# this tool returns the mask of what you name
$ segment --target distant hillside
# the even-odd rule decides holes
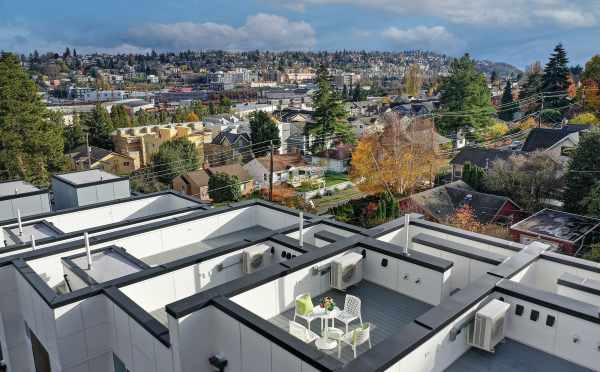
[[[476,68],[480,71],[490,76],[494,70],[501,78],[511,75],[514,77],[523,72],[514,66],[507,63],[501,62],[495,62],[487,60],[482,60],[480,61],[476,61]]]

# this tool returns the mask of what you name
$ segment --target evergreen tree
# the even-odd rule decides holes
[[[569,164],[565,179],[566,187],[563,196],[566,210],[573,213],[583,214],[587,212],[586,199],[592,189],[597,182],[600,171],[600,139],[600,130],[595,129],[591,132],[581,136],[579,144],[575,150]]]
[[[111,136],[114,129],[110,116],[106,109],[99,102],[88,117],[85,124],[89,129],[89,144],[98,147],[109,150],[113,150],[113,144]]]
[[[518,111],[518,107],[515,105],[513,96],[512,87],[512,81],[508,80],[504,89],[501,101],[502,106],[499,114],[499,118],[505,121],[512,121],[514,117],[514,114]]]
[[[82,145],[86,143],[86,135],[83,129],[79,115],[75,114],[72,125],[65,127],[64,132],[65,142],[64,146],[65,152],[69,152],[77,147]]]
[[[119,128],[130,127],[132,123],[130,116],[124,105],[114,105],[111,110],[110,116],[112,124],[115,129]]]
[[[315,136],[315,140],[312,151],[318,151],[324,149],[329,141],[329,137],[337,133],[343,133],[348,126],[344,121],[346,116],[346,112],[342,101],[332,89],[330,77],[326,67],[321,65],[317,74],[317,79],[318,89],[313,98],[315,123],[309,127],[309,133]]]
[[[199,165],[198,153],[195,145],[186,138],[178,138],[165,142],[161,144],[158,151],[153,157],[153,170],[158,176],[161,181],[167,183],[171,183],[172,179],[178,176],[197,169]]]
[[[213,202],[218,203],[239,201],[241,197],[241,192],[240,181],[238,177],[234,175],[230,175],[218,172],[209,177],[208,190],[209,195]]]
[[[62,115],[49,112],[41,100],[35,84],[21,66],[18,58],[12,54],[1,54],[0,59],[0,170],[0,179],[21,178],[39,185],[47,185],[50,173],[65,170],[67,158],[63,155],[64,144]]]
[[[450,75],[443,80],[441,88],[441,97],[440,99],[444,113],[463,112],[469,112],[469,115],[459,116],[454,116],[450,115],[442,117],[440,121],[440,128],[446,132],[457,130],[463,127],[480,128],[484,128],[492,124],[491,116],[495,111],[491,103],[491,94],[488,88],[484,75],[480,73],[476,70],[474,62],[467,53],[462,57],[453,61],[450,67]]]
[[[269,150],[269,149],[264,148],[270,144],[266,141],[272,141],[274,146],[278,146],[280,141],[279,138],[279,131],[277,125],[267,113],[260,111],[252,114],[250,121],[251,140],[253,145],[253,152],[256,157],[264,156]]]
[[[524,111],[529,114],[539,111],[541,107],[541,101],[534,98],[539,97],[542,92],[543,88],[543,77],[540,71],[532,71],[527,77],[527,79],[519,93],[519,99],[522,100],[530,98],[524,106]]]
[[[549,60],[544,69],[543,82],[543,92],[547,95],[557,95],[555,93],[561,94],[566,92],[569,86],[569,77],[568,58],[562,44],[558,44],[555,48]],[[549,97],[544,99],[544,107],[551,109],[563,109],[567,105],[566,94],[565,96],[555,97]]]

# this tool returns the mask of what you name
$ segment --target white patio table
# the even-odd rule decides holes
[[[322,337],[316,340],[315,344],[319,349],[328,350],[334,349],[337,345],[338,341],[333,339],[329,338],[329,321],[332,320],[333,321],[336,315],[340,314],[340,309],[337,307],[330,311],[323,308],[319,306],[313,310],[313,315],[317,316],[325,321],[325,326],[323,331],[322,329]]]

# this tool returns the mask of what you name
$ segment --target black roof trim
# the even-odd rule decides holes
[[[102,293],[104,294],[147,331],[161,342],[165,347],[170,348],[170,337],[168,328],[162,324],[146,311],[117,288],[113,287],[103,289]]]
[[[498,265],[504,261],[505,257],[494,253],[462,244],[423,233],[420,233],[412,238],[413,243],[416,243],[465,257],[476,260],[494,265]]]
[[[563,273],[557,281],[557,284],[568,287],[573,289],[591,294],[596,296],[600,296],[600,281],[587,278],[583,278],[569,273]]]
[[[210,305],[210,301],[214,298],[220,296],[231,297],[269,282],[277,279],[285,275],[289,271],[281,265],[272,265],[263,269],[228,282],[166,305],[166,312],[175,318],[180,318]]]
[[[23,259],[17,259],[11,262],[15,268],[40,296],[49,306],[52,306],[53,300],[57,297],[57,293],[51,288],[43,280]]]
[[[600,273],[600,264],[574,257],[554,252],[547,251],[542,253],[540,258],[570,266],[593,272]]]
[[[378,226],[372,228],[368,230],[368,235],[373,238],[377,238],[387,234],[394,231],[404,228],[404,218],[400,217],[400,218],[395,219]],[[423,214],[414,213],[410,213],[410,220],[411,224],[416,220],[423,220],[424,218]]]
[[[122,181],[129,181],[129,177],[124,177],[122,176],[112,175],[116,178],[111,178],[106,180],[96,181],[85,183],[80,184],[76,184],[69,180],[61,176],[68,174],[85,172],[89,172],[91,170],[81,170],[81,171],[53,174],[51,178],[75,188],[81,188],[94,186],[104,184],[117,182]],[[110,172],[105,172],[108,173]]]
[[[600,324],[600,307],[558,294],[541,290],[508,280],[503,280],[496,285],[496,291],[509,295],[513,297],[555,310],[593,323]]]
[[[538,259],[540,255],[545,249],[540,247],[530,245],[525,247],[523,250],[507,258],[504,262],[487,272],[490,274],[502,278],[510,278],[512,277]]]
[[[271,236],[268,240],[272,241],[286,247],[294,250],[301,253],[306,253],[310,251],[318,250],[318,247],[308,243],[303,242],[303,246],[299,246],[299,240],[282,234],[276,234],[278,235]]]
[[[169,195],[169,194],[184,198],[194,202],[200,206],[207,208],[203,203],[173,190],[168,190],[166,191],[161,191],[153,193],[137,195],[98,203],[91,204],[83,206],[64,209],[57,211],[43,213],[22,217],[22,222],[40,219],[40,220],[45,218],[84,210],[98,208],[106,206],[120,204],[143,199],[165,195]],[[18,223],[17,218],[10,219],[1,221],[2,226]]]
[[[217,296],[211,301],[211,305],[266,338],[313,367],[320,371],[331,372],[340,370],[343,366],[341,362],[326,354],[321,352],[312,346],[303,342],[282,329],[246,309],[232,301],[222,296]]]
[[[516,252],[518,252],[525,247],[523,244],[506,241],[496,238],[476,233],[471,232],[440,224],[421,219],[419,220],[411,221],[411,225],[422,227],[436,231],[475,241],[491,245]]]
[[[327,230],[322,230],[314,233],[314,237],[318,239],[322,240],[328,243],[332,243],[345,239],[345,237],[334,233]]]
[[[11,195],[0,196],[0,201],[11,200],[26,197],[44,194],[49,194],[49,190],[47,189],[42,189],[38,190],[22,193]]]
[[[414,250],[410,250],[408,255],[404,254],[401,246],[385,242],[371,238],[366,238],[359,244],[362,246],[380,253],[411,263],[442,273],[450,269],[454,264],[450,261]]]
[[[387,370],[400,360],[420,346],[433,336],[432,332],[428,329],[414,322],[411,322],[403,327],[396,333],[377,344],[371,349],[363,353],[357,358],[349,362],[340,372],[383,372]]]

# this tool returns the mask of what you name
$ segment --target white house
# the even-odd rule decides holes
[[[323,168],[319,166],[312,166],[305,162],[302,158],[295,154],[283,155],[276,154],[273,158],[273,184],[279,184],[285,182],[290,184],[295,187],[300,185],[303,181],[320,178],[323,174]],[[256,185],[260,188],[269,185],[270,161],[270,155],[258,158],[254,158],[243,166],[250,175],[255,181]]]

